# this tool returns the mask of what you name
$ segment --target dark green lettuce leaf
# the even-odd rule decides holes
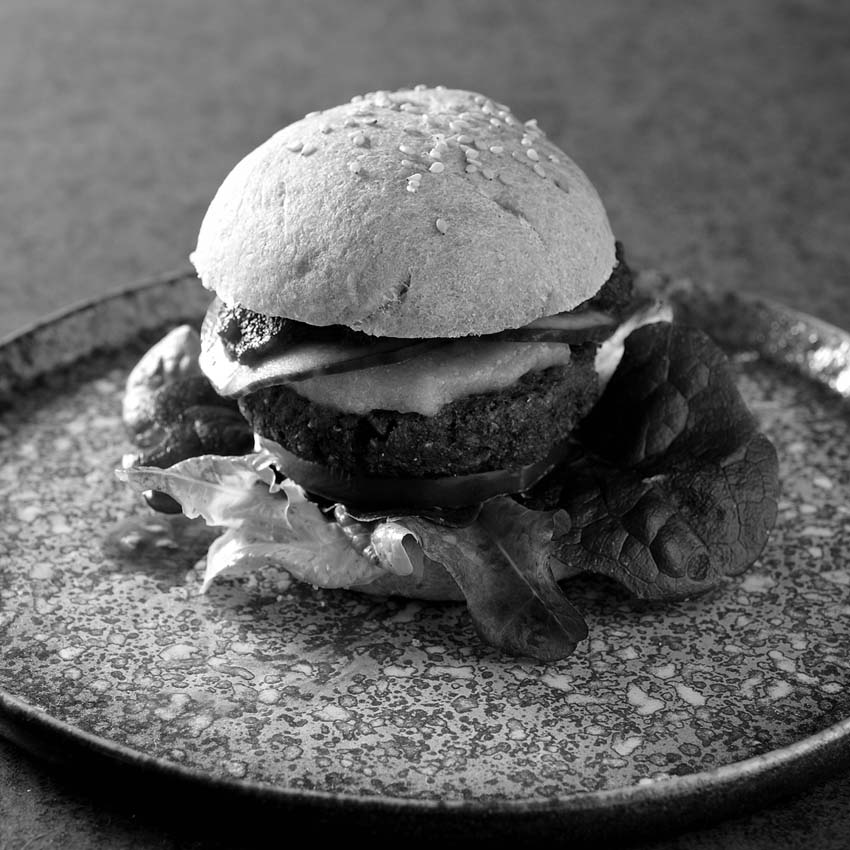
[[[741,572],[759,555],[775,522],[779,489],[777,455],[739,395],[727,358],[702,331],[658,322],[639,329],[628,337],[623,358],[599,402],[580,428],[577,451],[530,494],[561,512],[552,556],[568,565],[570,571],[588,571],[611,576],[641,598],[678,598],[703,592],[716,585],[722,576]]]
[[[197,331],[186,324],[172,330],[147,351],[128,376],[122,404],[122,418],[128,435],[139,450],[133,461],[134,465],[165,468],[182,460],[206,454],[227,455],[244,454],[251,450],[253,439],[250,427],[241,415],[235,401],[220,397],[200,369],[198,359],[202,345]]]

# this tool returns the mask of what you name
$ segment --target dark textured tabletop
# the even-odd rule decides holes
[[[0,337],[72,303],[185,264],[207,203],[231,165],[280,127],[310,111],[346,101],[356,93],[422,82],[477,90],[508,104],[522,119],[534,118],[582,167],[600,191],[614,230],[635,266],[769,295],[842,326],[850,327],[850,109],[850,6],[825,0],[763,0],[688,4],[666,0],[647,2],[395,2],[303,2],[196,0],[113,3],[5,0],[0,15]],[[179,811],[163,811],[54,770],[7,742],[0,742],[0,849],[63,847],[164,848],[228,846],[232,840],[180,824]],[[641,844],[644,848],[846,847],[850,826],[850,771],[751,815]]]

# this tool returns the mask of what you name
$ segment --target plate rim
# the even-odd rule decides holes
[[[85,296],[27,322],[22,326],[6,333],[0,339],[0,350],[16,343],[22,338],[29,336],[47,327],[68,319],[70,317],[108,302],[134,296],[139,293],[155,287],[172,285],[188,278],[197,277],[193,268],[187,265],[155,275],[134,280],[129,283],[113,288],[108,292],[97,295]]]
[[[219,776],[157,756],[151,755],[81,728],[59,718],[0,687],[0,716],[16,721],[25,718],[53,733],[76,740],[95,751],[144,768],[151,767],[169,774],[174,778],[282,799],[301,798],[327,802],[331,801],[380,808],[406,807],[428,812],[452,810],[491,812],[501,810],[510,813],[537,813],[558,808],[568,811],[574,809],[609,809],[606,803],[628,805],[660,799],[667,800],[736,784],[742,778],[777,769],[806,756],[817,757],[823,750],[845,745],[850,755],[850,716],[836,722],[815,733],[783,746],[739,761],[692,773],[655,779],[648,782],[595,791],[574,791],[558,797],[542,799],[518,799],[492,798],[481,800],[442,800],[434,798],[394,797],[312,789],[299,789],[235,777]],[[6,729],[0,725],[0,735],[4,735]]]

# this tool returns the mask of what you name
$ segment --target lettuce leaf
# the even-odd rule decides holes
[[[253,454],[230,457],[204,455],[182,461],[167,469],[136,467],[116,471],[118,477],[142,491],[151,489],[167,493],[179,502],[187,516],[203,518],[209,525],[222,526],[228,530],[209,548],[202,592],[208,588],[213,579],[225,573],[240,573],[272,563],[278,564],[299,580],[324,587],[339,587],[367,583],[393,569],[396,562],[387,557],[383,562],[372,561],[352,546],[349,539],[337,523],[328,520],[315,504],[307,499],[302,489],[290,481],[277,482],[268,452],[262,451]],[[402,571],[412,569],[408,558],[396,567]]]
[[[399,576],[412,576],[415,570],[414,561],[418,562],[421,558],[421,548],[415,534],[407,526],[395,521],[388,520],[377,523],[371,532],[370,541],[372,549],[379,562],[388,565],[392,573]]]
[[[225,573],[241,574],[273,564],[282,567],[296,579],[319,587],[330,588],[348,587],[353,584],[367,584],[386,572],[383,568],[376,566],[352,547],[336,525],[322,518],[321,523],[301,524],[299,530],[285,535],[278,533],[269,536],[266,528],[248,524],[228,530],[212,544],[208,552],[202,592],[206,591],[214,579]]]
[[[401,577],[420,573],[424,557],[444,567],[462,590],[477,631],[487,643],[515,655],[551,660],[569,655],[587,632],[583,619],[562,594],[549,567],[554,522],[551,512],[531,511],[507,496],[486,502],[473,524],[450,529],[417,517],[400,517],[344,526],[332,521],[290,480],[278,481],[274,469],[274,443],[258,440],[255,453],[238,456],[201,456],[184,460],[167,469],[136,467],[116,471],[121,479],[142,491],[152,489],[166,493],[180,503],[185,514],[226,530],[209,548],[202,588],[204,593],[218,576],[243,574],[272,564],[282,567],[296,579],[326,588],[362,586],[390,573]],[[352,545],[352,534],[368,535],[367,547]]]
[[[777,455],[738,393],[728,359],[702,331],[659,322],[636,330],[627,338],[624,357],[601,398],[577,433],[580,450],[536,488],[547,492],[546,505],[564,511],[568,518],[554,540],[555,556],[572,569],[604,574],[622,583],[638,597],[654,599],[682,598],[705,592],[726,576],[740,573],[758,557],[775,522],[779,489]]]
[[[447,529],[415,517],[406,517],[401,521],[416,534],[427,557],[443,565],[462,590],[475,627],[484,641],[511,654],[546,661],[567,657],[587,635],[587,628],[583,618],[562,593],[552,573],[549,562],[554,525],[553,514],[526,509],[510,497],[497,497],[484,504],[475,522],[462,528]]]
[[[118,478],[141,491],[150,490],[165,492],[179,502],[185,515],[190,518],[201,516],[208,525],[233,527],[239,525],[257,510],[261,510],[268,521],[273,522],[283,515],[279,498],[264,500],[260,495],[274,493],[276,489],[275,474],[265,456],[261,454],[235,456],[201,455],[183,460],[165,469],[155,467],[137,466],[115,471]]]

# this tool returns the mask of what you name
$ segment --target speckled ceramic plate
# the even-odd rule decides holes
[[[838,329],[768,302],[702,292],[676,299],[683,319],[701,324],[732,351],[741,391],[780,453],[782,488],[778,524],[765,551],[748,573],[695,600],[666,604],[636,602],[609,582],[573,580],[568,593],[587,617],[591,638],[567,661],[540,665],[506,659],[479,642],[462,605],[407,603],[287,584],[283,573],[220,581],[203,597],[198,592],[208,532],[189,522],[153,514],[112,475],[129,446],[119,420],[124,379],[142,350],[176,321],[200,318],[207,296],[190,274],[180,274],[118,293],[38,325],[0,348],[0,655],[0,729],[20,740],[49,739],[203,789],[320,810],[340,823],[366,816],[374,830],[414,821],[419,834],[441,835],[474,823],[478,834],[569,829],[575,835],[728,812],[818,777],[850,754],[850,458],[850,337]]]

